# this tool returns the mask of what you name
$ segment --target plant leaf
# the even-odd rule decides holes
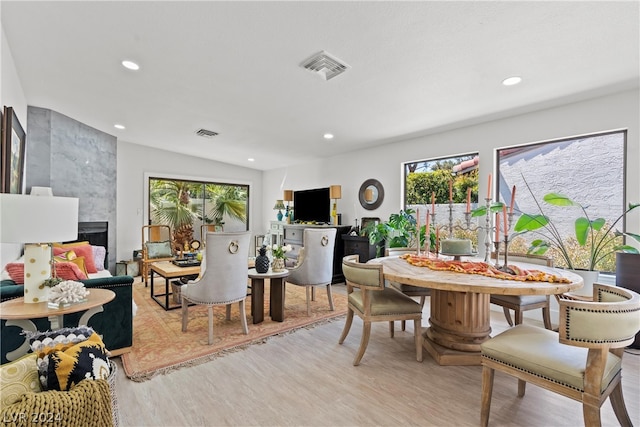
[[[593,228],[593,230],[598,231],[605,225],[605,219],[603,218],[599,218],[591,222],[591,228]]]
[[[486,214],[486,206],[484,206],[475,209],[471,211],[472,217],[485,216]]]
[[[552,205],[559,206],[581,206],[574,202],[566,196],[556,193],[547,193],[543,198],[544,201]]]
[[[549,243],[545,241],[540,239],[535,239],[537,240],[532,241],[528,251],[529,254],[541,255],[545,254],[550,247]]]
[[[626,232],[628,233],[623,233],[624,235],[632,237],[635,240],[639,242],[640,242],[640,234],[630,233]]]
[[[543,215],[536,215],[522,214],[519,218],[513,230],[517,232],[526,231],[531,231],[536,230],[545,226],[550,222],[547,217]]]
[[[614,247],[614,251],[617,251],[625,253],[629,253],[638,254],[640,253],[637,248],[627,245],[620,245]]]
[[[584,246],[586,242],[591,224],[586,218],[582,217],[575,220],[575,232],[576,238],[580,246]]]

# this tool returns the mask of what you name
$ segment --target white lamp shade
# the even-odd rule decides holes
[[[66,197],[44,197],[16,194],[0,194],[0,243],[44,243],[73,240],[77,239],[79,199]]]

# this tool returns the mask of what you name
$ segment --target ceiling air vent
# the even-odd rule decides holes
[[[217,136],[219,134],[216,132],[204,129],[200,129],[196,131],[196,134],[203,137],[210,138]]]
[[[323,79],[328,80],[346,71],[349,66],[343,63],[338,59],[330,55],[326,51],[321,51],[304,61],[301,65],[304,68],[320,75]]]

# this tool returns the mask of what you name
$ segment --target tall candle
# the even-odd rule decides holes
[[[492,181],[492,176],[493,175],[489,174],[488,179],[488,183],[487,198],[491,198],[492,192],[492,185],[491,187]]]
[[[432,192],[431,200],[432,206],[432,212],[435,213],[435,192]]]
[[[497,242],[501,241],[500,240],[500,222],[499,213],[496,213],[495,216],[495,237],[494,241]]]
[[[449,201],[452,201],[453,200],[452,193],[452,180],[450,180],[449,183]]]
[[[508,225],[508,221],[506,205],[503,205],[502,207],[503,213],[504,229],[505,239],[508,235],[508,230],[509,232]]]
[[[466,212],[469,213],[470,211],[470,203],[471,191],[471,187],[468,187],[467,189],[467,193],[466,204],[467,202]]]
[[[427,210],[426,217],[425,237],[426,249],[427,255],[429,254],[430,250],[430,223],[429,210]]]
[[[510,205],[510,214],[513,214],[514,204],[515,196],[516,192],[516,188],[515,184],[512,188],[511,198]]]
[[[436,225],[436,246],[435,248],[437,254],[439,251],[439,229]]]

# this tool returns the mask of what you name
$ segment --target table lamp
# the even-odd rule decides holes
[[[293,200],[293,190],[284,190],[284,201],[287,202],[285,214],[285,216],[288,224],[289,223],[291,222],[291,217],[292,209],[290,208],[290,204]]]
[[[330,188],[330,198],[335,200],[334,201],[333,206],[331,214],[333,219],[333,223],[334,225],[338,225],[337,203],[337,199],[341,199],[341,186],[339,185],[331,185]]]
[[[273,209],[276,210],[278,210],[277,219],[278,221],[282,221],[283,216],[282,209],[286,209],[285,208],[283,201],[284,200],[278,199]]]
[[[77,239],[78,223],[78,208],[79,202],[78,198],[14,194],[0,194],[0,243],[24,243],[24,303],[35,303],[46,302],[48,298],[49,288],[42,283],[51,276],[52,266],[52,251],[51,242],[66,241]]]

